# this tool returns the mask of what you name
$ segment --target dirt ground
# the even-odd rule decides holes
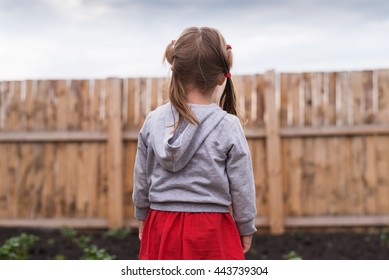
[[[377,231],[360,233],[342,232],[332,233],[299,231],[289,232],[283,235],[275,236],[264,233],[254,235],[252,250],[246,255],[246,259],[261,259],[276,260],[291,259],[318,260],[322,259],[333,260],[347,259],[351,260],[366,259],[376,260],[381,259],[389,259],[389,232]],[[39,239],[30,250],[30,259],[40,260],[47,259],[59,259],[57,258],[72,260],[82,258],[82,251],[79,246],[68,238],[64,236],[63,231],[56,229],[42,229],[0,228],[0,247],[8,238],[16,236],[24,232],[38,236]],[[124,236],[107,236],[106,231],[78,231],[77,235],[86,235],[90,237],[90,243],[104,249],[111,255],[115,255],[116,259],[138,259],[139,241],[135,230]]]

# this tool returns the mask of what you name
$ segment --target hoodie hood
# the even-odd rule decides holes
[[[209,104],[205,105],[195,104],[190,104],[190,107],[199,121],[199,125],[193,125],[184,120],[180,127],[174,132],[174,123],[178,121],[179,114],[170,102],[155,110],[151,119],[150,128],[150,143],[156,156],[158,162],[163,168],[171,172],[176,172],[184,168],[192,158],[203,142],[215,127],[224,117],[227,113],[220,108],[217,104]]]

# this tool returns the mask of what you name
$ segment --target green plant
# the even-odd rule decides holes
[[[112,237],[118,239],[125,239],[131,233],[130,229],[126,228],[114,228],[116,229],[111,229],[104,233],[103,237]]]
[[[5,241],[5,242],[0,248],[0,259],[5,260],[25,260],[29,258],[29,253],[30,249],[39,238],[37,236],[30,234],[23,233],[18,236],[13,237]]]
[[[85,235],[82,235],[80,236],[76,238],[75,237],[75,241],[79,246],[80,248],[85,249],[83,248],[88,247],[91,240],[89,236]]]
[[[71,228],[66,227],[61,229],[61,234],[75,243],[82,249],[83,253],[81,259],[88,260],[112,260],[116,258],[116,256],[114,255],[110,255],[105,249],[101,249],[97,246],[93,244],[90,244],[91,240],[92,239],[88,236],[84,234],[83,235],[79,235],[77,231]],[[63,256],[59,255],[55,257],[61,257]]]
[[[300,255],[299,255],[293,250],[288,253],[289,254],[284,255],[284,259],[289,260],[300,260],[302,259]]]
[[[387,231],[384,231],[380,233],[380,237],[381,243],[385,245],[389,245],[389,236]]]
[[[62,236],[67,238],[72,239],[76,238],[77,234],[77,231],[75,229],[68,227],[62,227],[60,231]]]
[[[90,245],[83,248],[83,255],[81,258],[81,259],[86,260],[112,260],[116,258],[116,256],[114,255],[110,255],[105,249],[101,249],[99,248],[95,245]]]

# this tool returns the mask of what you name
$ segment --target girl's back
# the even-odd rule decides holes
[[[140,235],[142,240],[140,258],[148,259],[241,259],[255,229],[255,200],[254,183],[249,150],[240,122],[236,115],[235,95],[229,72],[232,63],[230,47],[226,45],[223,38],[217,30],[206,28],[191,28],[184,31],[178,40],[169,45],[166,53],[167,59],[172,65],[173,74],[169,89],[170,101],[149,114],[139,134],[137,154],[134,175],[134,193],[135,215],[140,221],[146,220],[145,229]],[[226,80],[226,84],[220,106],[210,102],[217,85],[223,84]],[[231,206],[234,220],[230,217],[229,210]],[[186,53],[191,48],[191,57]],[[222,242],[226,237],[230,242]],[[199,78],[198,71],[204,76]],[[144,225],[141,221],[140,231]],[[242,239],[243,248],[240,240],[239,235]]]

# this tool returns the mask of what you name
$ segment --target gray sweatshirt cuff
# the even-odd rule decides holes
[[[243,236],[250,235],[256,232],[257,230],[255,226],[255,219],[245,222],[236,222],[240,236]]]
[[[145,221],[147,216],[150,209],[151,208],[143,208],[135,207],[135,211],[134,215],[137,219],[141,221]]]

